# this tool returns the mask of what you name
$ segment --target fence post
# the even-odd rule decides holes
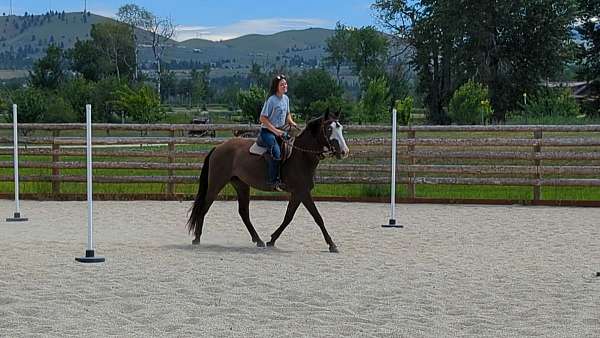
[[[414,200],[416,196],[416,192],[415,179],[416,175],[413,171],[409,171],[408,174],[409,182],[407,187],[408,193],[408,197],[410,200]],[[415,147],[414,143],[407,146],[408,154],[408,165],[415,165],[415,158],[413,154]],[[412,140],[416,139],[416,131],[411,129],[408,132],[407,138]]]
[[[171,129],[170,134],[171,139],[168,144],[168,163],[171,164],[175,162],[175,145],[174,141],[175,135],[175,131]],[[172,196],[174,194],[175,190],[175,183],[171,181],[167,182],[167,194]],[[172,169],[168,169],[168,173],[169,179],[170,180],[172,180],[174,176],[174,170]]]
[[[533,200],[534,204],[540,201],[541,197],[541,186],[536,184],[533,188]],[[541,159],[534,159],[534,164],[536,167],[536,171],[535,178],[540,181],[542,177],[541,166]],[[541,140],[543,136],[542,129],[538,129],[534,131],[534,138],[537,140]],[[541,152],[541,146],[539,143],[534,146],[534,157]]]
[[[52,174],[53,178],[52,183],[52,194],[55,196],[60,194],[60,180],[56,180],[60,174],[60,170],[57,166],[59,161],[60,161],[60,157],[58,153],[60,149],[60,145],[56,143],[56,139],[60,134],[60,130],[53,131],[52,150]]]

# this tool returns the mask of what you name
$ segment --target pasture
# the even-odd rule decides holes
[[[54,202],[22,201],[21,212],[30,222],[8,223],[3,220],[12,215],[14,202],[0,199],[0,336],[164,336],[361,337],[478,336],[501,337],[528,336],[597,336],[600,332],[600,279],[593,276],[600,268],[600,232],[597,208],[401,204],[396,208],[398,222],[405,225],[405,229],[384,229],[379,226],[389,220],[387,204],[317,202],[327,228],[341,252],[330,254],[319,230],[302,206],[274,249],[256,248],[237,213],[237,202],[217,201],[208,213],[200,246],[193,246],[185,228],[190,201],[94,202],[95,250],[108,261],[97,265],[83,265],[73,260],[84,253],[86,238],[86,202]],[[281,221],[287,205],[282,201],[251,201],[251,218],[261,238],[266,241]]]

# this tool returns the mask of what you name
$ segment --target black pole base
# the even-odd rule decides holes
[[[28,218],[22,218],[20,214],[20,213],[15,212],[14,215],[14,217],[5,219],[8,222],[17,222],[28,221]]]
[[[75,260],[82,263],[98,263],[105,262],[105,258],[102,256],[95,256],[94,250],[86,250],[86,254],[85,257],[76,257]]]
[[[403,225],[397,224],[395,219],[389,219],[389,223],[387,224],[382,225],[382,227],[387,228],[403,228]]]

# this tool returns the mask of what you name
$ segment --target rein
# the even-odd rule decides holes
[[[321,130],[324,137],[327,142],[326,150],[319,150],[305,149],[301,147],[296,146],[294,143],[295,137],[289,140],[284,140],[284,143],[299,151],[314,154],[319,156],[320,160],[322,160],[325,158],[325,154],[329,155],[334,156],[334,152],[330,149],[332,149],[331,143],[325,132],[325,128],[326,122],[330,122],[328,121],[324,121],[321,126]]]

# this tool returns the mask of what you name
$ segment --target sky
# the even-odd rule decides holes
[[[294,29],[303,29],[311,27],[334,28],[338,20],[346,25],[358,27],[377,24],[370,6],[374,0],[274,0],[270,1],[236,0],[108,0],[0,0],[0,10],[8,15],[12,1],[12,14],[22,15],[26,12],[36,14],[44,13],[49,10],[70,12],[83,10],[85,4],[92,13],[110,17],[114,17],[119,7],[127,3],[134,3],[149,10],[159,17],[170,17],[177,26],[177,39],[181,41],[192,38],[200,38],[212,40],[224,40],[248,34],[272,34],[280,31]]]

